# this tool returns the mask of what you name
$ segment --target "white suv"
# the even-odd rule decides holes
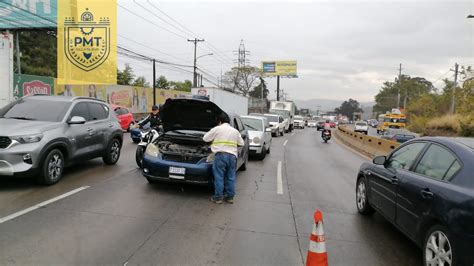
[[[354,132],[358,132],[363,133],[367,135],[368,133],[369,127],[367,123],[365,122],[357,122],[355,123]]]

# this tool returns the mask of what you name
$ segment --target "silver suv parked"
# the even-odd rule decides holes
[[[40,183],[50,185],[59,181],[63,174],[64,167],[78,161],[102,157],[105,164],[113,165],[119,160],[123,137],[122,129],[114,113],[107,104],[99,100],[83,97],[44,96],[37,95],[22,98],[0,109],[0,176],[21,176],[36,177]]]

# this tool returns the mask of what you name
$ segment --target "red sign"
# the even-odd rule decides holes
[[[50,85],[41,81],[37,80],[34,80],[30,82],[25,82],[23,85],[23,96],[38,94],[51,95],[52,90]]]

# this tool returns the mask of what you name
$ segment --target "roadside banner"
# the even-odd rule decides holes
[[[58,68],[58,84],[116,84],[117,58],[117,5],[116,0],[61,0],[58,4],[58,14],[57,18],[58,30],[58,39],[57,60]]]
[[[1,0],[0,3],[0,21],[0,29],[20,29],[43,28],[56,28],[57,10],[57,0]]]
[[[261,62],[261,68],[264,75],[264,76],[269,77],[281,76],[290,77],[297,77],[297,61],[265,61]]]
[[[24,96],[32,95],[37,94],[50,95],[54,95],[54,78],[50,77],[20,74],[14,74],[14,78],[13,95],[14,99],[18,99]]]

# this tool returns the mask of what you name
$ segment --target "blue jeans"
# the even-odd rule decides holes
[[[235,195],[235,185],[236,169],[237,159],[234,155],[227,153],[216,153],[214,161],[212,171],[213,169],[215,191],[214,198],[217,199],[223,199],[224,195],[224,187],[225,189],[225,194],[227,198],[233,198]]]

